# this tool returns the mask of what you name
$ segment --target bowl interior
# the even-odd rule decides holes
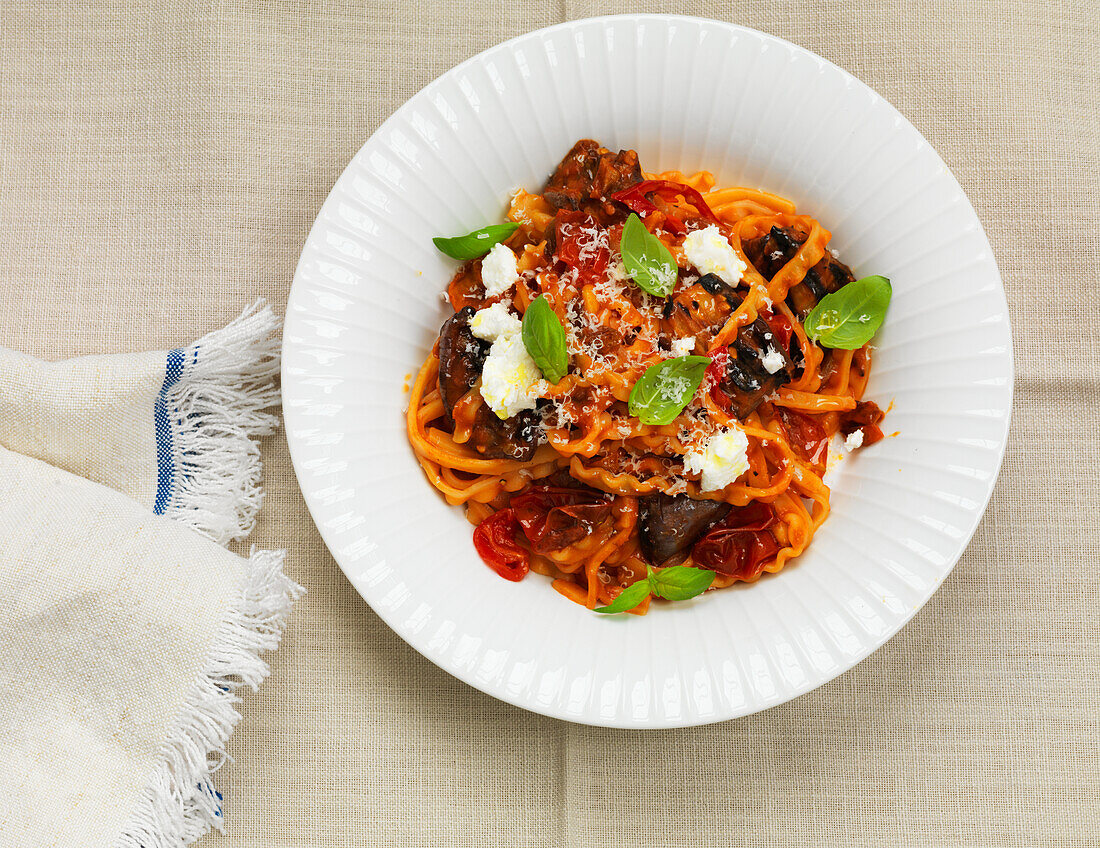
[[[1012,362],[1007,310],[997,269],[974,211],[941,160],[913,127],[873,91],[819,57],[761,33],[711,21],[651,16],[576,21],[506,42],[455,68],[417,94],[372,136],[339,179],[307,240],[288,303],[283,380],[288,437],[302,490],[326,542],[349,579],[395,630],[430,659],[488,693],[536,711],[588,723],[648,727],[693,724],[733,717],[787,700],[849,668],[897,631],[942,582],[977,526],[999,469],[1011,404]],[[537,574],[516,585],[499,579],[477,559],[461,509],[448,507],[424,478],[404,435],[405,390],[450,311],[441,298],[455,265],[433,249],[431,236],[460,234],[501,219],[509,196],[518,186],[537,191],[571,144],[582,136],[637,150],[646,171],[711,169],[720,185],[747,185],[786,195],[833,233],[832,245],[857,274],[889,276],[895,295],[877,346],[868,397],[893,406],[884,428],[899,434],[837,464],[830,476],[834,512],[804,556],[780,574],[637,617],[604,618],[565,601]]]

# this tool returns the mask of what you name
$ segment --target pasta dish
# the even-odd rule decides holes
[[[754,189],[716,186],[710,172],[645,174],[633,149],[615,152],[583,139],[568,152],[539,193],[516,190],[506,220],[461,237],[435,239],[441,251],[463,261],[446,290],[451,314],[410,389],[406,428],[412,448],[431,484],[452,504],[464,505],[478,553],[502,578],[521,580],[531,571],[548,576],[561,595],[597,611],[646,613],[654,598],[678,600],[778,571],[807,549],[829,512],[829,489],[823,481],[834,436],[851,452],[881,440],[883,411],[864,396],[872,364],[871,338],[883,321],[891,291],[885,277],[857,278],[830,247],[830,231],[784,198]]]

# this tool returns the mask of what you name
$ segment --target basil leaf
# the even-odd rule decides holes
[[[518,228],[518,223],[506,223],[490,225],[465,235],[450,238],[436,237],[432,239],[435,246],[442,252],[452,258],[464,261],[479,258],[487,254],[492,247],[510,237]]]
[[[540,295],[530,303],[524,314],[522,324],[522,339],[525,347],[546,378],[552,383],[557,383],[566,375],[569,362],[564,329],[558,317],[544,295]]]
[[[677,265],[671,253],[660,240],[648,231],[637,214],[631,212],[624,226],[621,239],[620,250],[625,268],[635,284],[650,294],[660,297],[666,297],[673,291],[678,275]]]
[[[650,595],[650,583],[647,578],[643,578],[622,591],[609,605],[595,608],[595,612],[599,613],[612,614],[626,612],[635,608]]]
[[[824,297],[808,315],[803,324],[811,339],[826,347],[849,350],[860,348],[872,338],[882,324],[891,299],[892,290],[888,279],[882,276],[874,275],[857,280]]]
[[[704,592],[714,581],[716,574],[710,570],[685,566],[672,566],[667,568],[652,571],[649,580],[653,594],[671,601],[687,600]]]
[[[706,357],[688,355],[666,360],[649,367],[635,384],[630,394],[628,406],[629,413],[648,425],[665,425],[671,423],[693,398],[703,378],[705,370],[712,360]]]

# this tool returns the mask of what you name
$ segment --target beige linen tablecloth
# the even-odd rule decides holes
[[[853,670],[807,696],[759,715],[693,730],[639,733],[577,727],[500,704],[444,674],[405,646],[356,595],[328,555],[299,496],[282,435],[265,443],[267,502],[254,541],[264,547],[289,547],[289,575],[307,587],[266,685],[246,701],[224,773],[228,836],[207,838],[205,847],[501,845],[560,846],[1047,846],[1100,844],[1100,591],[1100,500],[1096,480],[1100,423],[1100,236],[1100,89],[1096,3],[750,0],[737,4],[516,3],[352,3],[3,3],[0,21],[0,344],[47,357],[171,347],[228,321],[259,294],[283,305],[301,245],[323,199],[347,160],[386,116],[422,85],[466,57],[514,34],[574,17],[622,11],[673,11],[723,18],[790,39],[843,66],[892,101],[939,150],[975,204],[996,252],[1012,308],[1017,368],[1015,416],[1004,470],[987,516],[951,578],[895,640]]]

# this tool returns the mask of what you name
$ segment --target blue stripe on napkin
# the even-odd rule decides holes
[[[182,377],[186,362],[188,351],[183,349],[175,349],[167,352],[165,378],[154,405],[154,423],[157,446],[158,478],[157,491],[154,506],[154,514],[163,515],[171,501],[175,482],[175,471],[172,422],[169,418],[167,400],[169,393]],[[192,349],[192,362],[197,361],[198,347]],[[181,420],[176,422],[176,426],[183,426]],[[178,409],[171,410],[178,414]]]

